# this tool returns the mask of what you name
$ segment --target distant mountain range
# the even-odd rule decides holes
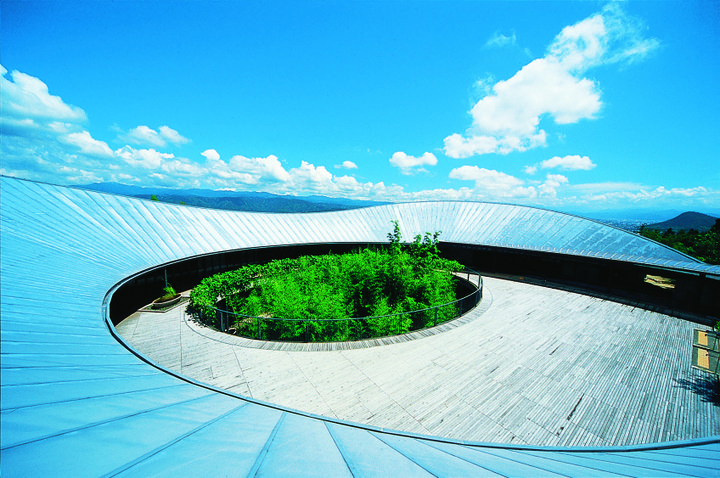
[[[74,187],[115,194],[150,199],[154,194],[160,201],[209,208],[261,212],[278,212],[282,213],[334,211],[388,204],[389,202],[335,198],[323,196],[303,196],[281,195],[259,192],[200,189],[174,189],[170,188],[133,186],[116,183],[96,183],[98,184],[80,185]],[[627,209],[629,210],[604,210],[588,212],[566,212],[576,215],[589,218],[636,233],[641,225],[651,223],[648,227],[663,230],[670,228],[676,230],[693,228],[702,232],[708,230],[715,222],[716,217],[708,214],[675,210]],[[669,217],[675,218],[662,222],[658,222]]]
[[[687,230],[694,229],[700,232],[705,232],[713,226],[718,218],[713,216],[696,212],[685,212],[672,219],[657,223],[646,225],[645,228],[665,231],[671,229],[676,232],[680,230]]]
[[[200,189],[191,189],[187,190],[153,187],[149,188],[113,183],[98,183],[86,185],[79,185],[75,187],[120,195],[149,199],[155,195],[159,201],[210,208],[259,212],[276,212],[281,213],[335,211],[385,204],[384,202],[356,200],[321,196],[309,196],[299,197],[288,195],[279,195],[261,192],[246,192]]]

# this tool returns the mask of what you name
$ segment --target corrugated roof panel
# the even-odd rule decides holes
[[[422,464],[408,457],[401,452],[389,446],[370,432],[359,428],[338,425],[334,423],[326,422],[326,426],[351,471],[354,476],[438,476],[426,470]],[[465,467],[463,471],[472,473],[459,473],[455,476],[476,474],[478,470],[474,467]]]
[[[636,476],[664,472],[711,476],[718,471],[711,467],[720,453],[720,439],[690,442],[663,449],[636,448],[584,450],[513,448],[437,440],[333,422],[232,396],[176,377],[142,361],[117,342],[104,323],[103,298],[116,282],[148,267],[197,254],[230,249],[305,242],[385,242],[393,220],[398,219],[405,239],[442,229],[441,239],[460,243],[542,248],[552,252],[583,250],[582,254],[608,256],[718,273],[718,268],[693,262],[654,243],[596,223],[553,212],[508,205],[451,202],[390,205],[342,212],[299,215],[275,215],[221,211],[163,204],[30,182],[3,177],[0,215],[2,222],[0,304],[2,308],[0,396],[2,468],[6,475],[96,476],[103,474],[159,475],[232,474],[374,475],[384,473],[417,476],[426,472],[437,475],[574,476],[616,473]]]
[[[270,438],[283,412],[269,408],[248,403],[244,406],[239,407],[221,420],[217,420],[207,426],[188,435],[155,454],[124,469],[118,476],[202,476],[225,473],[231,476],[249,476]],[[188,456],[188,460],[178,460],[178,456]],[[222,441],[216,438],[223,437]]]

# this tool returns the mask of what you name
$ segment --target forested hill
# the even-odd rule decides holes
[[[674,248],[709,264],[720,265],[720,219],[708,215],[692,212],[682,214],[671,220],[641,227],[640,234],[651,239]]]
[[[75,186],[80,188],[172,203],[211,208],[244,211],[287,213],[333,211],[351,209],[383,204],[383,202],[367,201],[317,196],[300,197],[288,195],[278,195],[267,193],[206,190],[200,189],[183,190],[164,188],[148,188],[112,183],[99,183],[87,185]]]
[[[711,229],[715,224],[717,218],[712,216],[696,212],[685,212],[672,219],[663,222],[646,225],[643,228],[664,231],[671,229],[675,232],[682,230],[688,231],[692,229],[702,233]]]

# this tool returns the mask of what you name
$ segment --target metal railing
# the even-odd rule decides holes
[[[212,314],[204,313],[200,310],[188,310],[204,324],[215,328],[220,331],[258,340],[293,342],[332,342],[357,340],[396,335],[435,326],[460,317],[476,307],[482,299],[482,279],[476,271],[466,270],[454,275],[471,285],[474,290],[462,298],[444,304],[417,310],[378,316],[332,319],[305,319],[252,316],[211,307]],[[471,276],[478,278],[476,284],[471,281]]]

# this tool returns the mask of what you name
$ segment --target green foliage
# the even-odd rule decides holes
[[[434,310],[412,312],[455,301],[456,295],[452,272],[463,269],[459,263],[441,258],[437,246],[440,232],[416,236],[414,243],[404,246],[398,223],[394,221],[395,231],[388,235],[391,246],[387,249],[363,249],[351,254],[314,256],[278,260],[262,265],[251,265],[204,279],[191,293],[190,308],[208,317],[214,317],[214,307],[219,300],[224,300],[223,307],[235,314],[234,327],[242,334],[278,340],[338,341],[397,334],[433,325],[436,319]],[[456,315],[455,305],[438,308],[437,323],[449,320]],[[284,320],[262,320],[255,317],[279,318]],[[374,317],[369,319],[341,320],[359,317]]]
[[[150,199],[153,201],[159,201],[158,197],[156,197],[158,196],[154,194],[152,195],[151,195]]]
[[[394,225],[393,232],[387,234],[390,245],[390,249],[392,253],[396,254],[400,252],[402,248],[402,233],[401,233],[398,220],[394,220],[390,222]]]
[[[163,289],[164,294],[157,300],[162,301],[170,300],[178,295],[174,288],[168,283]]]
[[[718,219],[713,227],[705,233],[701,233],[693,229],[675,232],[672,228],[662,232],[642,226],[640,230],[640,234],[646,237],[666,245],[709,264],[720,265],[720,219]]]

